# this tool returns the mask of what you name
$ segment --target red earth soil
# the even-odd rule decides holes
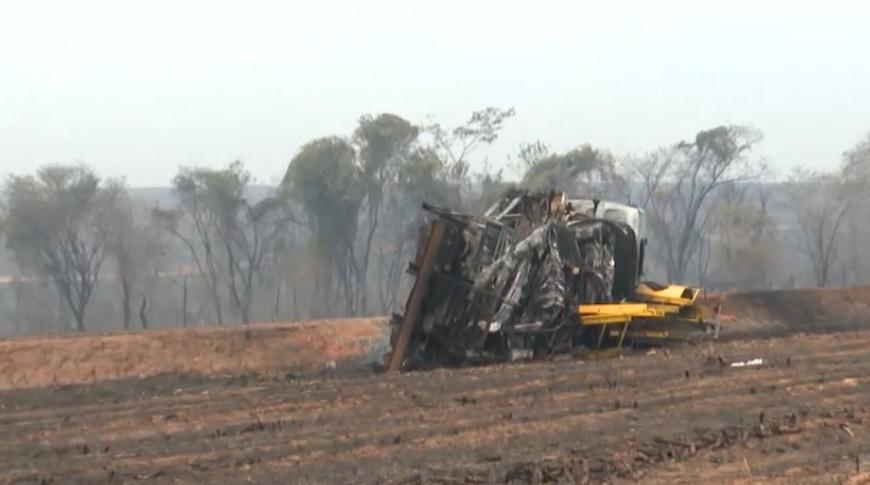
[[[164,374],[190,374],[209,376],[311,372],[365,358],[376,343],[384,338],[387,321],[380,318],[313,321],[301,323],[283,323],[225,327],[204,327],[103,334],[71,334],[12,338],[0,340],[0,389],[74,384],[131,378],[141,378]]]
[[[382,351],[387,328],[386,318],[349,319],[223,327],[203,327],[104,334],[71,334],[0,339],[0,389],[76,384],[169,374],[185,374],[211,377],[246,374],[309,373],[334,365],[340,366],[366,358],[378,358],[373,352]],[[716,294],[707,299],[708,304],[722,303],[723,337],[770,336],[854,328],[870,321],[870,286],[848,288],[785,290]]]

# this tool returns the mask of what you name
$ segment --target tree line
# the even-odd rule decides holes
[[[837,169],[825,171],[796,170],[783,180],[774,181],[765,162],[756,153],[763,134],[749,126],[729,125],[713,127],[640,156],[620,156],[586,143],[560,153],[541,141],[523,144],[502,163],[473,168],[471,160],[480,149],[493,143],[516,112],[492,107],[473,112],[463,125],[449,127],[430,120],[417,124],[394,114],[364,115],[351,134],[318,138],[303,145],[289,162],[277,187],[258,185],[240,160],[221,168],[181,167],[171,182],[172,203],[150,206],[134,199],[124,180],[104,179],[85,165],[45,165],[32,174],[8,175],[1,191],[0,234],[17,271],[5,289],[7,314],[12,313],[17,331],[28,332],[24,292],[29,291],[33,313],[52,299],[70,315],[74,328],[86,331],[94,292],[126,328],[154,324],[179,325],[385,314],[398,309],[408,280],[403,276],[415,249],[422,220],[421,203],[480,213],[509,187],[565,192],[633,204],[645,209],[649,251],[648,278],[727,289],[796,286],[799,280],[818,286],[863,282],[866,263],[862,248],[868,234],[862,222],[869,208],[864,194],[870,171],[870,136],[846,151]]]

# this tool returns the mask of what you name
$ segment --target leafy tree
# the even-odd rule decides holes
[[[85,311],[98,281],[109,243],[109,231],[107,219],[125,190],[120,184],[104,184],[92,170],[83,166],[51,165],[40,168],[35,175],[10,176],[4,187],[5,204],[2,225],[6,238],[6,245],[22,266],[31,267],[52,282],[72,312],[76,328],[85,331]]]
[[[414,247],[417,242],[418,230],[423,218],[423,213],[420,209],[423,202],[445,207],[456,207],[461,199],[459,183],[450,179],[447,166],[435,150],[427,146],[417,146],[408,155],[397,160],[395,178],[388,186],[385,199],[385,214],[389,215],[383,218],[383,227],[374,250],[377,262],[373,275],[380,313],[386,313],[393,309],[398,302],[397,297],[401,297],[401,287],[406,264],[412,257]]]
[[[797,220],[798,234],[793,240],[799,249],[809,260],[816,285],[823,287],[831,284],[833,269],[841,252],[845,249],[851,250],[851,261],[842,267],[845,284],[848,271],[857,271],[860,266],[860,240],[867,235],[865,225],[868,202],[866,187],[870,181],[870,134],[844,153],[839,173],[829,173],[796,169],[787,183],[787,187],[792,209]],[[852,238],[852,248],[840,241],[847,232]]]
[[[616,171],[616,163],[614,157],[606,151],[593,148],[589,143],[561,154],[551,154],[537,145],[527,145],[521,149],[520,157],[525,161],[526,170],[520,185],[535,190],[553,189],[572,194],[580,194],[592,197],[613,197],[618,190],[617,186],[623,186],[624,182]]]
[[[384,192],[393,186],[397,176],[398,166],[407,158],[420,130],[402,117],[391,114],[382,114],[377,117],[362,116],[353,137],[359,148],[359,157],[361,181],[364,187],[367,212],[367,229],[362,242],[362,252],[355,264],[356,286],[358,295],[356,307],[357,311],[364,314],[368,311],[367,297],[368,293],[367,284],[373,241],[380,222]]]
[[[539,140],[536,141],[531,143],[524,143],[520,144],[518,154],[520,165],[518,168],[520,173],[524,174],[530,170],[535,165],[550,155],[550,146]]]
[[[136,287],[143,284],[145,280],[152,282],[157,278],[161,261],[166,253],[166,246],[158,228],[153,225],[150,220],[138,211],[134,203],[130,198],[126,189],[120,182],[116,182],[120,195],[117,202],[109,213],[106,222],[109,229],[108,252],[115,264],[115,271],[121,290],[121,304],[124,329],[130,328],[133,294]],[[140,314],[140,323],[143,329],[148,327],[144,310]],[[147,301],[144,291],[141,296],[144,306]]]
[[[817,287],[827,287],[830,282],[832,269],[836,260],[840,237],[843,230],[843,222],[852,202],[846,191],[846,187],[839,175],[808,171],[797,169],[788,182],[789,205],[797,219],[798,235],[793,240],[809,261]]]
[[[773,283],[772,279],[782,266],[781,250],[777,236],[778,228],[769,211],[770,188],[762,183],[736,183],[722,187],[713,207],[712,221],[706,235],[708,240],[712,241],[711,247],[715,271],[718,279],[714,284],[726,284],[743,288],[767,288]],[[699,283],[706,287],[710,286],[705,280],[707,274],[699,275]]]
[[[744,126],[728,125],[699,132],[692,142],[681,142],[653,153],[634,167],[635,174],[640,180],[642,188],[641,199],[649,217],[649,224],[658,240],[656,245],[666,264],[668,281],[685,282],[689,265],[696,257],[712,214],[709,206],[716,193],[722,186],[755,179],[761,175],[765,168],[762,162],[749,158],[750,151],[762,139],[759,131]]]
[[[210,292],[218,322],[223,323],[223,312],[220,295],[220,286],[225,287],[240,321],[246,324],[251,321],[251,310],[263,263],[291,219],[283,199],[275,193],[255,201],[248,192],[252,177],[241,162],[234,162],[224,169],[182,168],[173,181],[174,191],[178,200],[176,208],[170,211],[155,211],[155,215],[163,224],[166,229],[186,246]]]
[[[345,297],[345,309],[348,315],[355,314],[354,285],[356,267],[354,253],[358,227],[360,209],[367,190],[362,181],[361,168],[356,162],[356,151],[348,140],[338,137],[329,137],[314,140],[304,145],[290,163],[281,185],[289,195],[300,203],[308,216],[308,224],[314,235],[314,248],[320,269],[315,282],[321,305],[329,303],[325,297],[332,289],[330,269],[337,275]],[[323,305],[319,311],[323,313],[327,310]]]
[[[513,108],[504,109],[493,107],[488,107],[473,112],[465,124],[452,128],[446,128],[435,122],[430,123],[423,128],[432,137],[431,152],[436,155],[448,180],[460,186],[463,181],[468,179],[470,167],[468,157],[477,149],[484,145],[490,145],[497,140],[505,122],[516,114]]]
[[[842,171],[844,177],[847,181],[863,183],[870,182],[870,133],[868,133],[861,141],[852,148],[844,153]]]
[[[849,240],[849,244],[842,244],[841,256],[848,261],[842,261],[843,284],[853,283],[862,278],[867,264],[867,255],[862,243],[870,237],[870,230],[867,226],[866,221],[870,212],[870,191],[867,190],[870,185],[870,132],[860,142],[844,153],[841,169],[844,194],[850,199],[850,208],[847,212],[844,230],[845,236]]]
[[[472,213],[483,213],[501,198],[508,190],[516,187],[516,183],[505,178],[503,169],[491,170],[486,166],[484,172],[478,176],[476,197],[471,200],[470,209]]]
[[[420,204],[425,201],[440,206],[451,206],[461,199],[461,190],[458,183],[452,179],[449,165],[438,155],[437,151],[429,147],[423,147],[416,150],[400,164],[397,170],[396,190],[408,204],[415,206],[415,212],[419,213]]]

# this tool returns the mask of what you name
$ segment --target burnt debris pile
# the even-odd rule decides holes
[[[394,315],[392,329],[393,352],[387,365],[395,369],[491,362],[548,355],[580,347],[590,337],[577,322],[577,305],[621,301],[633,292],[642,270],[645,241],[643,237],[643,212],[635,207],[593,199],[571,198],[560,192],[536,193],[514,190],[508,192],[483,215],[470,215],[425,205],[430,221],[421,233],[417,254],[409,269],[416,277],[404,315]]]

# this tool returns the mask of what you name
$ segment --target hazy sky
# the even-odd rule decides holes
[[[192,1],[3,1],[0,17],[0,173],[31,171],[45,162],[86,161],[104,175],[125,176],[132,185],[166,185],[180,164],[220,165],[242,158],[261,182],[275,181],[302,143],[319,136],[351,133],[361,113],[393,112],[416,122],[430,114],[447,125],[461,122],[472,110],[492,105],[517,109],[498,143],[480,155],[501,161],[522,142],[540,139],[561,150],[586,142],[623,154],[644,151],[694,135],[699,130],[723,123],[752,123],[767,135],[759,153],[782,173],[798,163],[831,168],[870,128],[870,2],[689,1],[675,2],[448,0]]]

